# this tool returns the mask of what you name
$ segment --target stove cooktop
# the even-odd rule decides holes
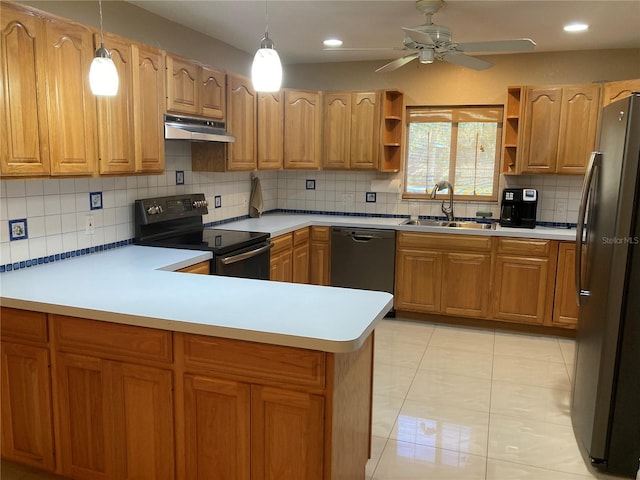
[[[215,254],[224,254],[260,243],[268,239],[269,233],[217,229],[213,228],[205,228],[201,230],[173,235],[147,242],[141,242],[142,245],[212,251]]]

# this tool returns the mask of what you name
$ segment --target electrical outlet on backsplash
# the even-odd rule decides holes
[[[0,271],[30,265],[130,244],[133,237],[133,202],[140,198],[187,193],[204,193],[211,207],[203,222],[213,224],[247,216],[248,208],[244,199],[250,195],[251,185],[250,172],[224,173],[192,172],[190,144],[183,142],[166,142],[166,169],[164,174],[144,176],[32,180],[0,180]],[[402,200],[400,191],[377,191],[375,203],[365,201],[373,180],[380,181],[381,174],[373,172],[333,171],[260,171],[265,211],[284,210],[399,216],[440,216],[440,202]],[[582,182],[582,177],[554,176],[501,177],[501,187],[530,187],[538,189],[540,197],[538,221],[576,223]],[[474,218],[477,211],[491,211],[494,219],[499,218],[499,203],[456,202],[456,216]],[[26,219],[29,236],[10,239],[9,221]],[[102,210],[91,210],[90,192],[102,192]],[[92,211],[94,217],[92,234],[86,235],[86,215]],[[392,185],[402,181],[402,173],[383,177]],[[176,171],[183,171],[184,185],[175,185]],[[216,195],[223,199],[221,208],[214,208]],[[316,189],[306,189],[312,179]]]

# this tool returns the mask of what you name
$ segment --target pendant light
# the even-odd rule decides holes
[[[119,82],[118,73],[114,63],[108,51],[104,46],[102,5],[101,0],[99,0],[100,22],[100,29],[101,41],[100,46],[96,51],[95,56],[90,66],[89,79],[90,87],[93,94],[97,96],[115,96],[118,91]]]
[[[260,46],[255,55],[252,66],[252,81],[255,92],[275,92],[280,89],[282,80],[282,67],[279,56],[276,50],[273,42],[268,36],[268,18],[267,1],[265,0],[265,34],[260,43]]]

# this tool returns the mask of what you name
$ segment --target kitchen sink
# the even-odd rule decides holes
[[[451,221],[429,220],[421,220],[409,219],[401,223],[401,225],[427,226],[436,227],[453,228],[472,229],[495,230],[497,224],[493,223],[481,223],[470,221]]]

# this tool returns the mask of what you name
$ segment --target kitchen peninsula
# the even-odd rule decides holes
[[[2,457],[75,478],[169,478],[363,479],[370,443],[373,330],[393,304],[391,294],[212,276],[181,274],[174,271],[209,259],[207,252],[131,246],[4,274],[0,277],[2,314]]]

